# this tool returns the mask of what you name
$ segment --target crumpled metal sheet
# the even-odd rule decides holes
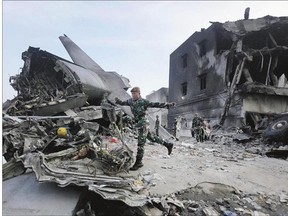
[[[38,105],[36,105],[30,108],[31,109],[33,109],[34,115],[38,115],[47,116],[53,115],[52,116],[72,108],[75,108],[83,106],[87,101],[88,97],[86,94],[82,93],[78,93],[76,94],[68,97],[67,95],[66,99],[51,101],[53,102],[49,102]]]
[[[174,194],[169,195],[160,197],[154,197],[150,199],[151,204],[152,203],[155,203],[161,206],[161,208],[164,212],[169,213],[170,211],[170,205],[172,204],[177,207],[181,209],[183,209],[185,208],[182,202],[176,198]]]
[[[102,187],[100,187],[96,185],[89,185],[88,189],[98,194],[102,197],[107,200],[115,200],[122,201],[126,204],[132,207],[134,207],[143,206],[149,202],[149,197],[145,196],[147,195],[142,195],[128,189],[122,188]]]
[[[2,143],[3,150],[2,154],[4,155],[10,151],[11,149],[15,149],[20,151],[27,152],[33,151],[45,145],[44,144],[43,138],[48,136],[46,132],[44,127],[39,124],[38,122],[29,120],[23,121],[18,118],[15,117],[11,118],[6,115],[4,116],[8,118],[8,120],[3,118],[3,134],[2,134],[4,142]]]
[[[2,166],[2,178],[4,182],[6,180],[22,174],[25,173],[26,169],[21,161],[19,159],[18,161],[14,158],[8,162],[4,163]]]
[[[139,180],[131,178],[123,178],[121,177],[104,175],[100,168],[99,163],[96,162],[87,158],[73,162],[70,157],[77,153],[77,149],[73,149],[69,149],[46,155],[40,152],[36,153],[29,153],[20,157],[23,163],[26,168],[30,168],[34,171],[39,182],[55,182],[61,187],[65,187],[69,185],[88,186],[88,189],[100,195],[105,199],[112,200],[120,200],[130,206],[144,206],[149,200],[148,196],[138,194],[137,192],[148,187],[148,184],[135,185]]]

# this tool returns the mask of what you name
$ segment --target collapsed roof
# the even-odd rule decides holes
[[[263,118],[258,114],[265,115],[277,114],[287,112],[288,108],[288,104],[282,102],[287,100],[288,92],[288,86],[287,82],[288,74],[288,64],[287,60],[288,54],[288,17],[278,17],[266,16],[258,19],[239,20],[235,22],[213,23],[212,27],[214,27],[218,33],[217,38],[217,53],[221,54],[223,50],[228,50],[227,57],[227,64],[225,78],[228,89],[228,97],[226,100],[225,107],[220,120],[220,125],[223,125],[226,116],[233,97],[239,93],[243,100],[244,110],[254,119]],[[251,124],[256,125],[257,120]],[[258,115],[258,117],[254,118],[253,115]]]

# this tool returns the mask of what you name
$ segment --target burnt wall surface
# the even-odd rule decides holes
[[[214,26],[211,27],[201,32],[196,32],[170,55],[169,89],[169,100],[177,102],[177,108],[169,110],[168,121],[171,128],[175,118],[180,115],[184,116],[189,121],[197,110],[204,118],[214,119],[218,118],[220,110],[222,109],[224,103],[221,95],[225,89],[225,73],[226,59],[223,55],[219,55],[216,59],[216,38]]]
[[[232,125],[243,126],[246,122],[245,116],[247,111],[243,105],[243,98],[237,94],[241,85],[249,83],[262,85],[264,89],[272,87],[273,91],[279,92],[278,95],[283,95],[283,91],[287,88],[288,68],[287,58],[288,54],[288,17],[275,17],[267,16],[262,18],[221,23],[215,22],[207,29],[193,34],[170,55],[169,88],[169,100],[177,102],[177,107],[169,111],[168,120],[170,128],[173,125],[174,119],[179,116],[184,117],[188,122],[197,111],[202,117],[213,121],[219,118],[219,124],[223,126],[228,126]],[[261,103],[254,112],[264,114],[260,108]],[[279,110],[285,109],[285,103]],[[275,110],[270,109],[269,113],[275,112]],[[262,94],[269,94],[266,91]]]

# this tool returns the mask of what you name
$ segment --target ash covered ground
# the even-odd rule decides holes
[[[238,133],[228,133],[225,132],[216,134],[212,139],[202,143],[198,142],[193,138],[186,137],[182,137],[176,143],[173,152],[171,156],[167,156],[165,147],[151,143],[146,144],[146,150],[144,160],[144,167],[137,171],[128,174],[153,175],[152,185],[148,193],[152,196],[159,196],[166,197],[166,200],[179,200],[183,205],[183,209],[171,204],[165,214],[161,212],[157,215],[228,215],[232,216],[241,215],[288,215],[288,186],[287,182],[288,178],[287,154],[285,155],[287,149],[287,145],[272,145],[267,143],[260,137],[251,137],[244,134],[240,134],[241,140]],[[274,149],[285,154],[275,154],[273,158],[270,155]],[[148,214],[152,215],[157,213],[153,212]]]

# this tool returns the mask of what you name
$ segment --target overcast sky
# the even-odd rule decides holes
[[[106,71],[115,71],[129,79],[132,86],[141,86],[143,97],[162,87],[168,87],[169,69],[169,55],[195,32],[210,26],[209,21],[215,21],[222,22],[239,20],[244,18],[244,11],[246,7],[250,7],[250,20],[268,15],[275,16],[288,16],[288,1],[244,1],[240,2],[232,1],[122,1],[3,1],[2,7],[2,28],[3,74],[2,79],[3,85],[2,90],[3,102],[17,95],[9,83],[9,77],[20,73],[23,62],[20,55],[30,47],[38,47],[70,61],[71,60],[58,37],[65,34],[79,46]]]

